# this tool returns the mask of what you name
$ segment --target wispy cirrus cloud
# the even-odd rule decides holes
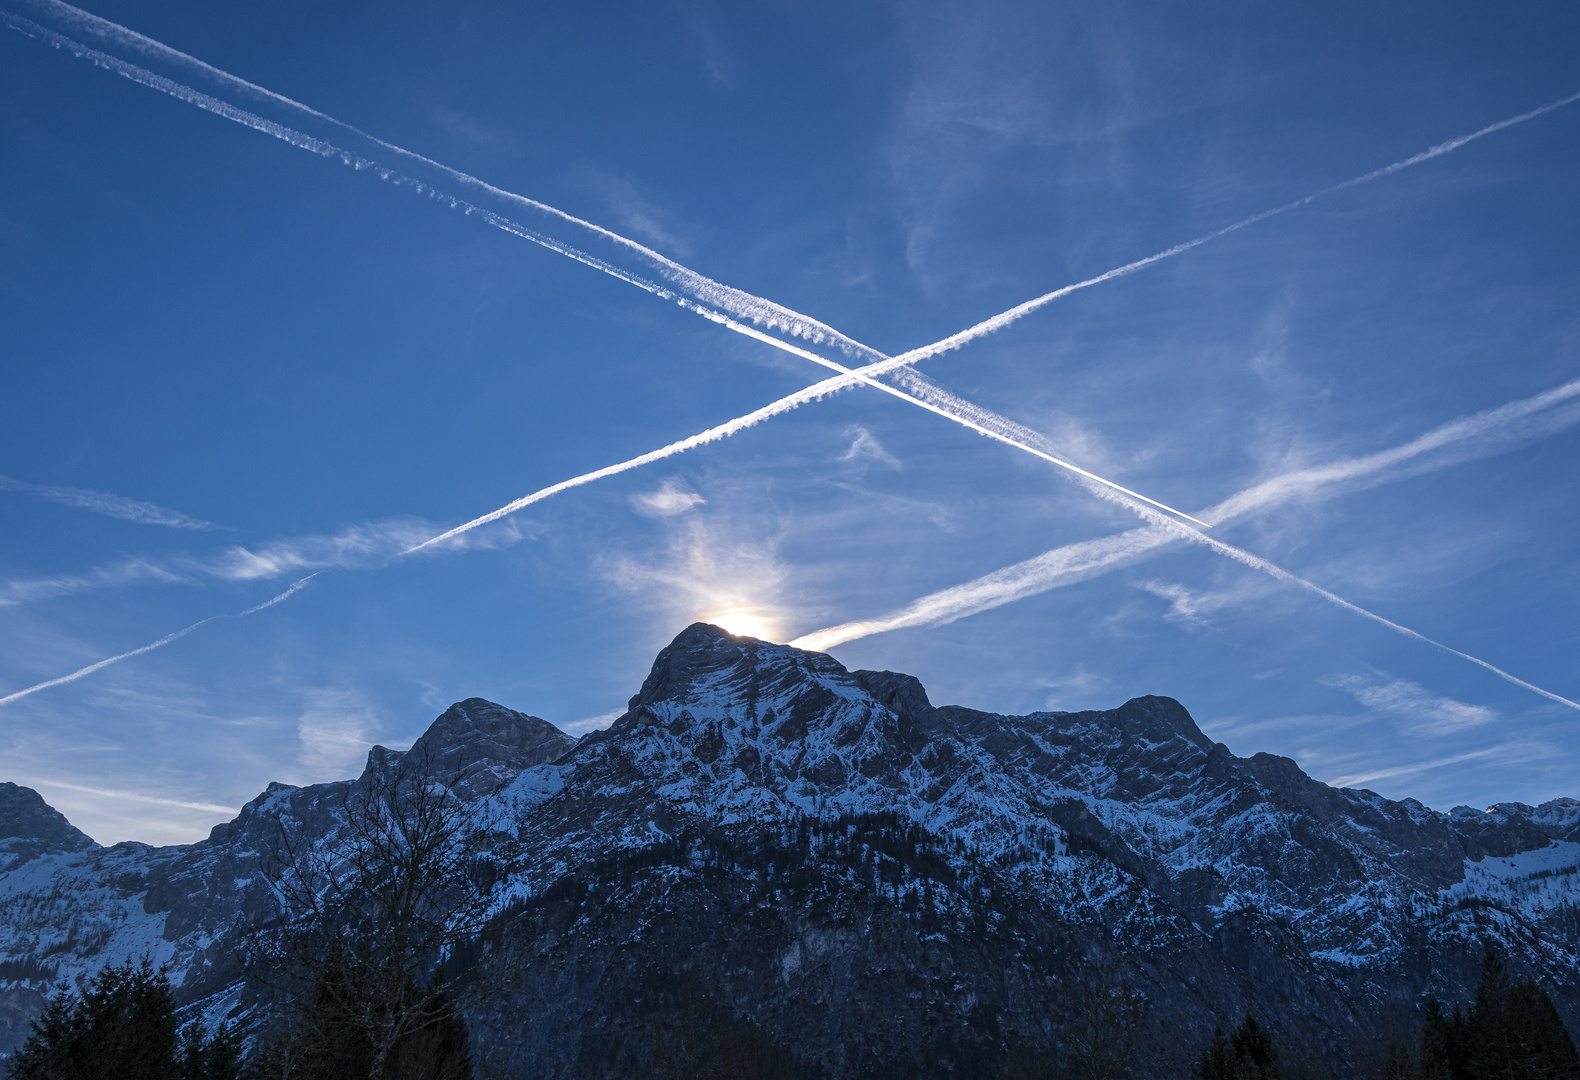
[[[655,491],[632,494],[630,503],[634,512],[647,517],[669,517],[683,514],[708,501],[701,495],[683,488],[677,480],[672,478],[664,480]]]
[[[1580,378],[1543,393],[1446,423],[1398,447],[1320,465],[1296,468],[1261,481],[1199,513],[1218,527],[1286,503],[1333,498],[1342,493],[1396,481],[1503,452],[1580,424]],[[885,614],[821,629],[799,637],[791,643],[803,648],[824,649],[875,634],[908,627],[940,625],[1136,563],[1186,538],[1178,532],[1155,524],[1098,539],[1066,545],[977,578],[922,597]]]
[[[1268,586],[1261,580],[1251,579],[1234,588],[1212,591],[1191,590],[1180,584],[1151,580],[1137,583],[1137,587],[1169,602],[1170,607],[1164,617],[1172,621],[1194,625],[1205,625],[1213,613],[1229,608],[1238,607],[1253,597],[1264,595]]]
[[[603,713],[563,725],[560,729],[567,733],[579,737],[590,732],[604,729],[608,727],[628,710],[622,706]]]
[[[689,256],[693,250],[673,221],[673,215],[667,211],[653,198],[628,179],[592,168],[578,170],[577,178],[580,183],[596,192],[621,226],[645,241],[684,256]]]
[[[421,520],[404,518],[351,525],[335,533],[283,538],[253,545],[230,545],[205,554],[131,557],[80,572],[0,581],[0,608],[24,605],[82,592],[144,583],[196,585],[208,580],[237,583],[271,580],[297,573],[331,570],[366,570],[382,567],[420,541],[434,535],[438,528]],[[491,550],[510,546],[530,536],[530,526],[509,520],[492,529],[461,534],[441,546],[446,550]]]
[[[360,692],[345,689],[321,688],[304,691],[304,706],[297,723],[299,748],[296,764],[295,783],[312,783],[337,780],[357,773],[384,723],[372,705]]]
[[[0,583],[0,607],[14,607],[85,591],[117,587],[146,582],[173,584],[189,580],[179,573],[148,558],[129,558],[81,572],[26,579],[8,579]]]
[[[186,564],[194,572],[225,581],[267,580],[306,570],[339,569],[363,569],[384,564],[412,544],[433,534],[432,526],[410,519],[397,519],[388,521],[353,525],[334,533],[276,540],[252,547],[233,545],[209,556],[187,560]]]
[[[210,531],[222,528],[214,523],[191,517],[178,511],[152,503],[110,493],[71,487],[35,484],[0,475],[0,490],[28,494],[59,504],[130,522],[194,531]]]
[[[1493,723],[1501,717],[1494,709],[1434,694],[1410,680],[1358,674],[1349,674],[1321,680],[1327,685],[1344,690],[1366,707],[1400,718],[1411,733],[1436,736],[1452,734]]]
[[[847,450],[837,460],[853,463],[873,462],[884,465],[892,469],[902,469],[901,461],[887,450],[878,439],[866,427],[852,426],[845,432],[852,440]]]
[[[1549,750],[1544,744],[1529,742],[1517,742],[1424,761],[1386,767],[1334,777],[1324,781],[1334,787],[1352,787],[1384,780],[1394,780],[1408,776],[1414,776],[1440,768],[1477,760],[1496,760],[1507,764],[1533,760]]]

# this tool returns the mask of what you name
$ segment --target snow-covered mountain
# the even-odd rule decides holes
[[[1580,801],[1437,811],[1313,781],[1286,757],[1234,755],[1205,737],[1179,702],[1139,697],[1111,711],[1007,716],[933,704],[911,675],[846,670],[833,659],[695,624],[668,646],[618,722],[578,742],[544,721],[474,698],[447,709],[413,749],[441,766],[462,799],[492,801],[505,866],[496,897],[512,980],[471,1010],[476,1051],[502,1076],[618,1076],[639,1066],[678,1014],[743,1017],[815,1075],[964,1075],[1019,1047],[1056,1053],[1084,974],[1097,970],[1143,994],[1156,1074],[1180,1073],[1214,1028],[1252,1007],[1298,1053],[1338,1076],[1364,1068],[1386,1039],[1406,1036],[1422,994],[1466,1000],[1486,944],[1547,986],[1572,1029],[1580,1025]],[[274,784],[204,842],[182,847],[96,846],[28,789],[0,784],[0,913],[0,1049],[18,1042],[51,983],[133,955],[169,963],[182,998],[216,1016],[242,1003],[236,929],[265,899],[258,865],[280,829],[309,840],[329,832],[346,783],[297,788]],[[375,747],[367,768],[398,771],[413,755]]]

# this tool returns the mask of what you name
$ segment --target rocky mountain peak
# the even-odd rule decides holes
[[[903,719],[914,722],[919,721],[933,712],[934,708],[922,683],[913,675],[888,671],[858,670],[851,673],[852,677],[879,703]]]
[[[1128,738],[1153,742],[1160,742],[1173,737],[1182,737],[1204,751],[1210,751],[1214,744],[1199,728],[1187,709],[1177,700],[1164,696],[1146,695],[1128,700],[1112,713]]]
[[[45,802],[37,791],[8,782],[0,783],[0,873],[40,855],[78,852],[98,847],[93,840],[72,825],[65,817]]]
[[[544,720],[475,696],[456,703],[439,716],[401,759],[401,772],[409,776],[425,771],[447,778],[455,777],[450,786],[464,797],[490,793],[523,770],[557,760],[576,745],[576,739]]]
[[[692,623],[660,652],[640,690],[630,701],[631,710],[668,704],[680,705],[725,693],[753,699],[783,692],[801,684],[836,682],[855,687],[849,672],[831,657],[733,634],[710,623]]]

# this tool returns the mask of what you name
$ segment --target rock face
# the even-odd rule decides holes
[[[81,852],[97,846],[92,840],[69,823],[65,817],[47,804],[37,792],[8,782],[0,782],[0,872],[5,872],[42,855]]]
[[[830,657],[740,637],[698,623],[668,645],[619,721],[577,742],[548,723],[476,698],[451,706],[407,753],[374,748],[370,771],[439,766],[459,798],[491,801],[504,865],[496,924],[513,978],[469,1007],[476,1054],[502,1077],[614,1077],[673,1065],[688,1023],[776,1047],[808,1077],[985,1075],[1015,1053],[1055,1057],[1092,972],[1145,998],[1142,1040],[1148,1075],[1182,1076],[1213,1028],[1253,1009],[1317,1075],[1364,1075],[1389,1038],[1408,1037],[1422,995],[1467,1001],[1486,946],[1547,986],[1573,1031],[1580,1022],[1580,801],[1443,812],[1315,782],[1286,757],[1237,757],[1205,737],[1178,701],[1143,696],[1110,711],[1006,716],[934,704],[911,675],[846,670]],[[0,786],[0,935],[0,1048],[19,1041],[48,984],[135,954],[169,962],[182,999],[216,1016],[244,1002],[234,951],[237,918],[263,903],[260,863],[281,831],[309,840],[329,834],[350,782],[297,789],[274,784],[204,842],[181,848],[97,847],[27,789]]]

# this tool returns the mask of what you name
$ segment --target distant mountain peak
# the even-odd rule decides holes
[[[36,790],[8,782],[0,782],[0,873],[41,855],[71,853],[99,847],[92,839],[72,825],[60,812],[49,806]]]
[[[577,740],[543,719],[511,709],[477,696],[452,704],[402,756],[400,766],[403,773],[413,774],[424,769],[444,778],[463,797],[490,793],[525,769],[555,761],[576,745]]]

